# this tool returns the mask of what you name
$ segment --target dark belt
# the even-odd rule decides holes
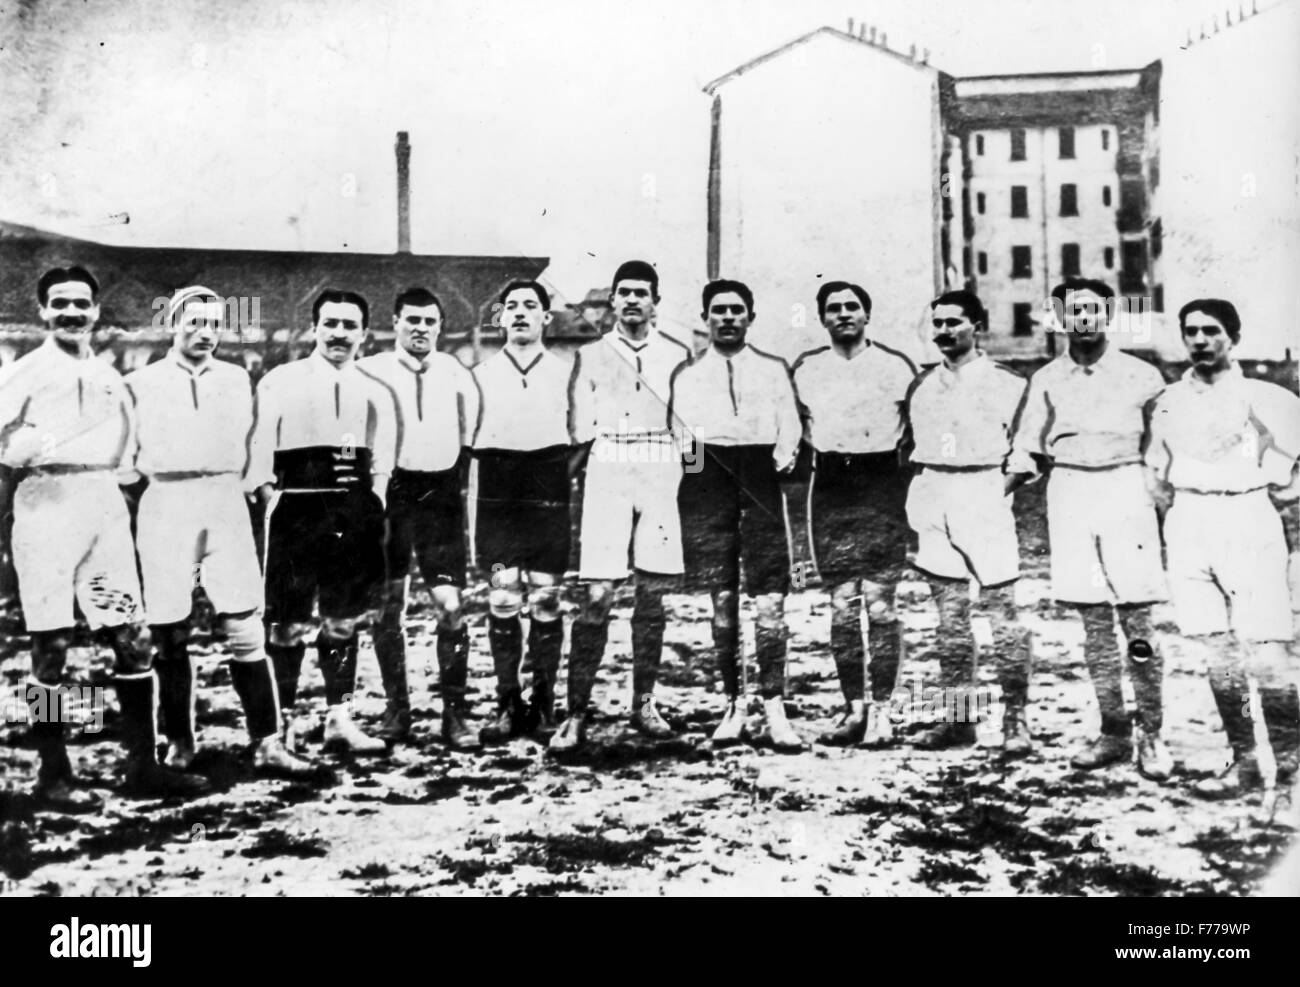
[[[28,470],[31,476],[50,475],[56,476],[63,475],[74,475],[94,473],[104,473],[116,471],[116,467],[107,465],[63,464],[52,463],[21,468]]]
[[[345,449],[341,447],[310,447],[275,451],[274,466],[278,487],[284,491],[337,489],[342,490],[371,489],[371,451],[364,447]]]

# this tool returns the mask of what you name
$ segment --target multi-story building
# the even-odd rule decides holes
[[[1161,63],[1131,70],[954,78],[928,65],[928,53],[893,51],[882,31],[846,31],[824,27],[745,64],[704,87],[713,100],[708,227],[709,276],[735,274],[752,279],[760,299],[756,336],[784,355],[821,340],[814,312],[807,311],[819,278],[844,277],[863,282],[876,298],[873,331],[923,360],[939,358],[926,341],[927,303],[936,291],[965,285],[978,291],[990,310],[989,351],[1007,358],[1040,359],[1057,351],[1046,301],[1053,285],[1072,274],[1105,280],[1123,297],[1121,347],[1157,350],[1164,290],[1152,270],[1160,248],[1160,224],[1152,218],[1152,194],[1160,179],[1156,147]]]
[[[1159,63],[1142,70],[993,76],[957,79],[944,117],[947,129],[960,145],[962,225],[950,235],[961,247],[950,255],[966,284],[980,294],[990,313],[990,349],[1007,356],[1039,356],[1055,351],[1049,310],[1045,303],[1053,285],[1072,275],[1103,280],[1128,300],[1127,312],[1148,314],[1163,308],[1160,287],[1151,279],[1151,189],[1158,179],[1151,139],[1158,100]],[[1150,317],[1124,321],[1134,331],[1119,338],[1125,348],[1152,347]]]

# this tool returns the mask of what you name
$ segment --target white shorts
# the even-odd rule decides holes
[[[243,613],[263,608],[263,585],[247,506],[238,476],[230,475],[150,482],[142,496],[137,519],[137,541],[147,619],[150,624],[170,624],[186,620],[191,613],[193,588],[201,583],[217,614]]]
[[[12,553],[27,630],[36,633],[75,626],[74,600],[79,606],[91,628],[120,626],[141,619],[140,587],[126,504],[112,472],[104,471],[68,474],[33,474],[22,480],[15,493]]]
[[[1190,636],[1235,631],[1240,639],[1256,642],[1292,640],[1293,626],[1287,578],[1288,556],[1281,520],[1265,489],[1238,495],[1199,494],[1178,490],[1165,522],[1171,597],[1181,632]]]
[[[983,587],[1002,585],[1019,577],[1019,548],[1011,497],[1004,494],[1004,478],[1000,470],[946,471],[923,468],[912,480],[908,491],[907,510],[909,524],[918,536],[918,549],[914,561],[916,567],[926,573],[945,578],[966,580],[973,577]]]
[[[1057,467],[1052,471],[1047,492],[1047,508],[1053,597],[1059,601],[1075,603],[1153,603],[1166,598],[1158,521],[1141,466],[1137,464],[1093,471]]]
[[[669,440],[611,441],[597,439],[588,460],[583,495],[579,574],[581,578],[609,580],[626,579],[631,568],[648,573],[675,575],[684,571],[677,496],[682,474],[680,453],[676,445]]]

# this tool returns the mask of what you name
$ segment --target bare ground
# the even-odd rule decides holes
[[[558,763],[528,738],[476,754],[450,754],[439,742],[433,647],[427,615],[417,609],[410,625],[410,661],[416,709],[415,740],[384,759],[340,764],[337,785],[255,780],[243,745],[242,718],[217,644],[199,644],[204,761],[220,792],[189,804],[129,801],[112,792],[119,758],[111,709],[104,733],[84,736],[72,752],[78,772],[108,795],[108,809],[94,817],[67,817],[35,812],[26,791],[34,772],[34,752],[22,746],[22,727],[8,725],[0,755],[0,888],[14,895],[552,895],[556,894],[787,895],[1239,895],[1252,893],[1293,839],[1289,806],[1205,803],[1190,795],[1190,784],[1228,761],[1208,689],[1193,657],[1169,643],[1166,737],[1180,766],[1171,784],[1155,785],[1124,765],[1090,775],[1069,768],[1068,753],[1094,729],[1097,711],[1082,659],[1078,622],[1042,599],[1042,580],[1023,580],[1020,593],[1038,641],[1031,721],[1040,749],[1025,761],[1004,764],[997,755],[998,718],[980,725],[981,746],[966,752],[836,750],[818,747],[791,757],[757,746],[714,751],[706,739],[723,706],[708,657],[708,611],[704,598],[671,597],[660,704],[682,737],[659,745],[645,741],[624,726],[631,684],[627,610],[616,612],[589,753]],[[789,707],[795,724],[810,740],[836,713],[840,695],[827,647],[829,612],[825,596],[811,592],[792,597]],[[924,660],[935,620],[922,586],[915,585],[904,600],[909,646],[906,681],[934,681],[935,665]],[[481,609],[473,623],[472,696],[480,716],[487,713],[493,685]],[[383,707],[377,669],[363,643],[359,715],[373,726]],[[0,652],[4,687],[19,686],[28,668],[25,641],[12,636]],[[105,681],[107,660],[86,647],[73,660],[81,681]],[[319,720],[324,698],[309,650],[306,697]]]

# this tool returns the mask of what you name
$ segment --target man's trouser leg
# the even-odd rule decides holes
[[[1150,604],[1120,604],[1116,609],[1118,621],[1126,639],[1126,665],[1133,687],[1139,722],[1146,735],[1157,736],[1161,730],[1163,719],[1163,654],[1155,634]]]
[[[1084,644],[1085,658],[1100,710],[1100,731],[1103,736],[1129,738],[1132,732],[1131,718],[1125,704],[1122,686],[1122,675],[1115,624],[1115,612],[1111,605],[1103,603],[1078,605],[1084,624],[1085,639]]]
[[[194,750],[196,742],[194,717],[195,690],[193,661],[188,651],[189,633],[188,620],[177,623],[151,626],[151,633],[157,655],[154,670],[158,678],[159,704],[166,736],[173,748],[172,755],[183,757]]]
[[[714,592],[714,611],[712,621],[712,634],[715,650],[715,658],[727,698],[732,701],[740,697],[741,677],[739,647],[740,637],[738,592],[734,590]]]
[[[832,606],[831,627],[831,648],[841,690],[846,703],[861,702],[865,699],[864,647],[862,633],[862,609],[860,597],[856,597],[852,602],[840,607]]]
[[[406,646],[403,623],[406,600],[406,579],[388,581],[385,587],[384,599],[373,634],[376,657],[386,698],[386,712],[380,734],[391,739],[400,739],[410,731],[410,706]]]
[[[35,700],[39,714],[29,725],[29,733],[38,753],[37,790],[42,793],[57,783],[71,784],[74,779],[66,748],[65,721],[61,704],[61,681],[73,629],[64,629],[31,633],[31,656],[32,674],[29,684],[29,710]]]
[[[638,581],[634,591],[634,607],[631,621],[633,669],[633,710],[639,710],[643,702],[654,693],[661,661],[666,620],[662,591],[658,587],[647,586]]]

